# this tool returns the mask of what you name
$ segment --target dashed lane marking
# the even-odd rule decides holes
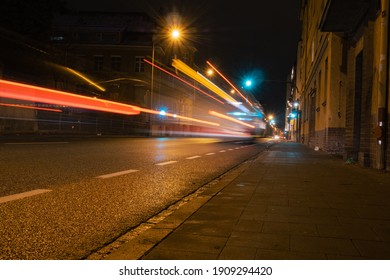
[[[197,155],[195,156],[188,157],[185,159],[193,159],[201,157],[202,156]]]
[[[156,165],[161,166],[175,163],[178,161],[166,161],[168,162],[163,162],[155,164]]]
[[[0,197],[0,204],[3,203],[7,202],[21,199],[41,194],[52,191],[53,190],[45,189],[38,189],[34,190],[21,193]]]
[[[137,172],[140,170],[136,170],[130,169],[132,170],[127,170],[113,173],[97,176],[96,178],[104,179],[113,177],[118,176],[119,176],[131,173]]]
[[[207,155],[214,155],[216,153],[212,152],[210,153],[205,154]]]

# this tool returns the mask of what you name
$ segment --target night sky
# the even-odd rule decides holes
[[[262,103],[266,112],[275,114],[279,125],[284,126],[284,119],[286,88],[285,82],[290,71],[296,60],[296,53],[300,32],[299,12],[300,0],[261,1],[255,0],[228,1],[224,0],[185,0],[179,1],[172,0],[66,0],[67,8],[85,11],[139,12],[144,11],[157,19],[161,9],[177,12],[183,17],[183,21],[191,31],[190,39],[197,49],[196,58],[196,64],[200,67],[206,67],[207,59],[239,87],[247,77],[254,81],[252,92],[256,99]]]

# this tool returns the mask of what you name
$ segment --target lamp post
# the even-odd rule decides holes
[[[152,36],[152,58],[151,75],[150,94],[150,109],[153,110],[153,100],[154,82],[154,72],[155,54],[155,47],[154,36]],[[152,115],[150,112],[149,117],[149,135],[152,136],[153,134]]]
[[[152,36],[152,63],[151,74],[150,93],[150,109],[153,110],[154,87],[154,73],[155,55],[155,50],[156,46],[155,42],[155,38],[156,37]],[[180,36],[180,31],[177,29],[173,29],[171,33],[170,34],[170,38],[174,40],[177,40]],[[151,113],[149,116],[150,135],[153,135],[152,115]]]
[[[150,98],[150,109],[153,109],[153,105],[152,101],[153,99],[154,81],[154,72],[155,54],[155,45],[154,38],[152,38],[152,60],[151,77],[151,81]]]
[[[293,112],[295,117],[294,121],[295,127],[295,141],[299,143],[300,141],[301,143],[300,136],[300,119],[299,102],[297,101],[296,100],[293,104],[293,108],[294,108]]]

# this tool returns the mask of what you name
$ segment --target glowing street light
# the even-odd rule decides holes
[[[152,38],[152,59],[151,78],[150,98],[150,109],[153,110],[153,104],[154,86],[154,79],[155,51],[155,41],[153,37]],[[180,35],[180,33],[178,29],[173,29],[170,35],[172,35],[170,37],[175,41],[179,39]],[[149,124],[150,126],[150,131],[152,131],[152,118],[150,114]],[[160,115],[164,115],[165,114],[160,112]]]
[[[214,72],[212,69],[208,69],[207,71],[207,75],[210,76],[211,76],[215,73]]]
[[[174,29],[171,33],[172,38],[176,39],[180,37],[180,31],[176,29]]]
[[[154,74],[155,56],[155,41],[153,37],[152,39],[152,62],[151,77],[150,104],[150,108],[153,109],[153,100],[154,82]],[[180,31],[177,29],[173,29],[171,33],[169,34],[171,35],[170,37],[174,40],[178,40],[180,36]]]

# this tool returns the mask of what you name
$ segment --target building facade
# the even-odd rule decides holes
[[[370,0],[323,0],[319,1],[305,0],[301,2],[301,12],[302,32],[297,55],[297,76],[296,85],[299,90],[295,97],[299,104],[301,114],[299,134],[304,143],[314,148],[341,155],[348,161],[358,162],[360,165],[382,170],[390,168],[390,153],[388,148],[389,130],[389,104],[388,25],[388,1]]]
[[[149,65],[153,62],[169,71],[174,72],[170,65],[172,58],[176,57],[191,65],[194,59],[195,49],[190,46],[176,46],[164,39],[158,26],[146,13],[77,12],[56,15],[52,23],[52,35],[44,42],[21,40],[22,36],[9,32],[12,36],[2,30],[1,35],[5,44],[1,44],[0,65],[2,78],[106,100],[129,104],[156,111],[169,110],[190,118],[193,114],[193,90],[180,83],[169,75]],[[15,133],[59,133],[150,134],[165,135],[187,124],[175,120],[170,122],[162,116],[146,113],[130,116],[92,111],[68,107],[55,108],[61,111],[39,110],[38,106],[47,106],[47,104],[33,104],[27,102],[2,99],[0,130],[0,134]],[[24,104],[32,105],[28,111]],[[146,64],[145,59],[151,62]]]
[[[61,64],[92,77],[98,86],[93,86],[77,75],[68,76],[67,85],[74,85],[70,90],[81,94],[92,94],[98,97],[153,110],[162,110],[166,108],[173,110],[180,106],[169,94],[176,85],[171,79],[162,73],[155,71],[144,59],[152,63],[167,64],[173,55],[180,55],[176,53],[169,53],[163,41],[159,39],[156,23],[147,14],[141,13],[114,13],[93,12],[87,13],[66,14],[56,17],[54,23],[53,34],[51,38],[53,44],[63,57]],[[157,134],[164,134],[173,128],[166,125],[159,116],[143,113],[139,115],[130,117],[132,126],[145,131],[153,131]],[[190,115],[191,99],[187,99],[180,104],[186,108],[180,112],[186,115]],[[116,132],[124,133],[115,127]],[[193,57],[193,52],[191,54],[185,57]]]

